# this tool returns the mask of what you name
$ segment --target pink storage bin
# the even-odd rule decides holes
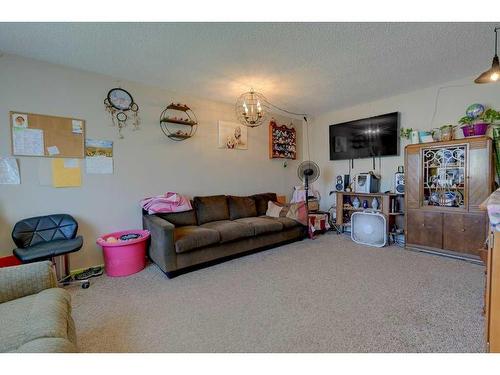
[[[150,234],[148,230],[127,230],[106,234],[96,240],[97,244],[101,246],[103,251],[106,275],[110,276],[127,276],[141,271],[146,266],[146,247]],[[113,237],[119,240],[116,242],[105,242],[108,237]],[[132,235],[139,235],[139,237],[126,240],[120,240],[120,238],[135,237]]]

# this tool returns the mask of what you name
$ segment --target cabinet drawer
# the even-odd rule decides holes
[[[436,248],[442,248],[443,242],[443,214],[441,213],[432,212],[421,210],[408,210],[407,225],[407,243],[410,244]]]
[[[479,255],[479,249],[482,248],[487,237],[486,216],[485,214],[454,214],[444,213],[443,230],[443,249],[450,250],[475,255]]]

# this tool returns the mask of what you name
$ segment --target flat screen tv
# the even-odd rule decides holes
[[[339,160],[365,158],[369,158],[383,156],[392,156],[399,155],[400,151],[399,118],[399,111],[382,115],[338,124],[330,125],[329,132],[330,160]]]

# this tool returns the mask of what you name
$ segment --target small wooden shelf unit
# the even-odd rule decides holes
[[[346,192],[336,192],[336,224],[345,227],[350,227],[350,215],[354,212],[361,212],[365,211],[376,212],[384,214],[387,220],[387,231],[390,232],[395,225],[399,228],[403,229],[404,223],[404,195],[392,193],[368,193]],[[348,205],[357,196],[361,203],[367,199],[369,207],[365,209],[361,207],[357,208]],[[373,198],[377,198],[379,205],[379,209],[375,210],[371,207]],[[392,211],[395,203],[397,207],[397,211]],[[394,199],[397,202],[393,203]]]

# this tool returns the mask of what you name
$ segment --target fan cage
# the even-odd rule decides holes
[[[305,177],[304,172],[308,169],[312,169],[313,171],[313,175],[308,177],[308,182],[311,183],[315,182],[319,177],[320,175],[320,171],[319,167],[315,162],[311,161],[303,161],[299,166],[297,172],[298,176],[301,181],[305,181]]]
[[[376,247],[382,247],[386,245],[387,241],[387,222],[385,216],[379,213],[371,212],[356,212],[351,215],[351,238],[354,242],[365,245]]]

